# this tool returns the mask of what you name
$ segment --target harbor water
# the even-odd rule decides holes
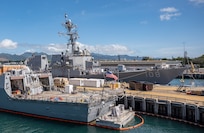
[[[68,123],[59,122],[40,119],[17,115],[0,112],[0,133],[14,133],[12,132],[19,133],[68,133],[105,133],[103,132],[110,133],[118,133],[122,131],[109,130],[110,129],[104,129],[97,127]],[[142,115],[144,119],[144,125],[138,128],[122,132],[127,133],[175,133],[179,132],[186,133],[202,133],[204,132],[204,128],[188,124],[181,122],[160,118],[150,116]],[[196,80],[186,79],[184,83],[186,85],[191,85],[194,81],[193,85],[198,86],[204,86],[204,80]],[[169,84],[179,86],[180,84],[180,79],[175,79]],[[138,121],[137,119],[134,121]]]
[[[184,79],[184,85],[188,85],[193,87],[196,86],[204,86],[204,80],[202,79]],[[174,86],[178,86],[182,84],[181,79],[175,79],[173,80],[168,84]]]

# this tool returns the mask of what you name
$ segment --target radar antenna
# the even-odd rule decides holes
[[[79,52],[79,48],[76,46],[76,42],[79,37],[76,29],[77,27],[76,25],[72,23],[71,19],[69,19],[67,14],[65,12],[65,23],[63,23],[63,26],[67,29],[66,33],[58,33],[66,36],[70,36],[69,37],[67,45],[67,49],[69,49],[69,45],[71,45],[72,49],[72,54],[75,54]]]

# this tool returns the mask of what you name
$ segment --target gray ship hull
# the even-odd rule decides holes
[[[182,67],[181,68],[177,68],[161,69],[154,69],[146,71],[145,70],[129,71],[114,73],[118,77],[121,82],[140,81],[145,81],[153,83],[165,85],[167,84],[175,78],[183,73],[183,71],[187,68]],[[81,74],[77,72],[70,72],[70,70],[64,66],[65,67],[54,67],[52,70],[52,75],[55,77],[59,76],[61,77],[80,78],[98,78],[110,80],[110,79],[105,77],[105,73],[97,74]]]
[[[7,92],[10,88],[8,86],[10,77],[1,74],[0,79],[0,111],[10,112],[34,117],[42,118],[54,120],[60,120],[70,122],[81,122],[88,123],[96,119],[106,113],[109,109],[110,104],[111,104],[115,103],[113,99],[108,101],[96,103],[92,104],[83,102],[82,103],[70,102],[56,101],[52,101],[48,98],[38,99],[18,98],[12,97],[7,94]]]
[[[97,109],[99,109],[100,108],[102,112],[109,109],[107,108],[110,106],[103,106],[103,109],[102,106],[102,105],[97,107],[89,108],[90,107],[86,104],[72,103],[54,103],[43,101],[39,101],[19,100],[9,99],[7,100],[1,100],[0,105],[0,110],[2,111],[15,113],[35,117],[48,119],[59,120],[63,120],[73,122],[83,122],[88,123],[94,120],[99,117],[96,113],[97,113]],[[107,104],[108,105],[112,103]]]

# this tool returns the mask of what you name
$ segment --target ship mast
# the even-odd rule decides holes
[[[73,24],[71,20],[72,19],[68,19],[68,15],[66,13],[65,15],[65,21],[64,26],[67,30],[65,35],[69,36],[69,40],[67,44],[67,49],[69,49],[69,45],[71,45],[72,49],[72,54],[78,54],[79,52],[79,48],[76,43],[76,41],[79,37],[76,29],[76,25]]]

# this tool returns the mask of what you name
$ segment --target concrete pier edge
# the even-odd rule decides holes
[[[197,105],[180,102],[175,101],[163,100],[151,98],[147,98],[135,96],[136,97],[132,96],[128,95],[130,96],[124,96],[123,103],[124,103],[126,108],[131,107],[132,107],[135,112],[139,114],[142,114],[156,117],[163,118],[176,121],[182,122],[193,125],[201,127],[204,127],[204,116],[203,118],[204,112],[204,106],[197,106]],[[163,107],[165,114],[163,115],[158,114],[159,112],[159,107]],[[136,102],[140,102],[140,106],[142,107],[137,108]],[[201,114],[202,116],[202,117],[200,116]],[[121,100],[120,103],[122,102]]]

